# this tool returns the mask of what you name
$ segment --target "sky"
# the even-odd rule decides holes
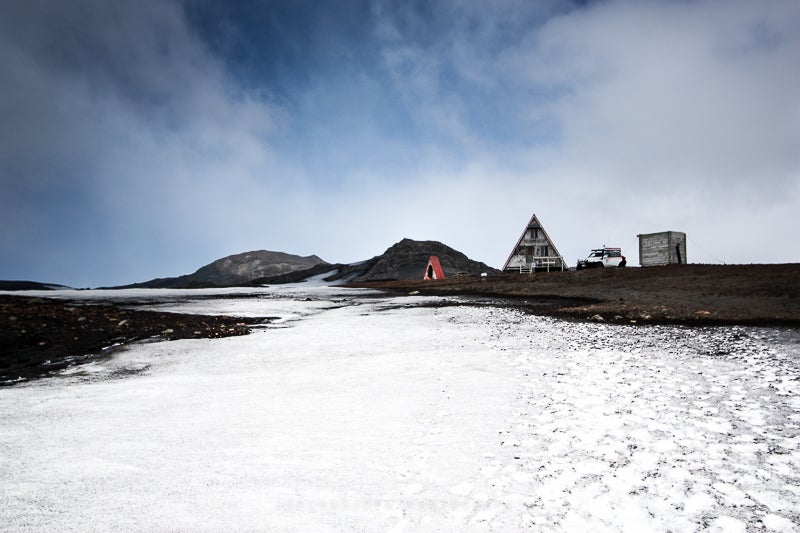
[[[122,284],[187,273],[226,255],[264,248],[348,263],[376,256],[403,238],[440,241],[488,265],[501,268],[531,214],[536,214],[569,265],[599,245],[620,246],[632,265],[638,264],[638,234],[670,230],[687,232],[687,259],[697,263],[775,263],[800,261],[800,4],[795,0],[638,0],[356,1],[70,0],[7,0],[0,9],[0,279],[28,279],[80,287]]]

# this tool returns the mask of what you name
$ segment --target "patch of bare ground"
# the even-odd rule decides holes
[[[469,277],[427,281],[391,281],[354,284],[350,286],[401,292],[419,291],[423,295],[464,295],[487,296],[534,302],[538,299],[549,301],[548,305],[532,305],[529,311],[539,314],[626,324],[745,325],[767,325],[800,326],[800,264],[773,264],[767,265],[673,265],[661,267],[598,269],[527,274],[508,274],[490,277]]]
[[[77,360],[95,355],[109,347],[146,339],[171,340],[189,338],[213,338],[242,335],[250,333],[249,324],[263,321],[258,319],[195,315],[137,310],[106,304],[90,304],[52,299],[0,295],[0,386],[43,376],[65,368]]]

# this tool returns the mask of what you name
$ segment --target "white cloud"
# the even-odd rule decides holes
[[[520,137],[527,150],[497,154],[494,147],[479,141],[479,129],[450,137],[462,143],[468,162],[454,163],[434,176],[413,181],[413,189],[426,191],[416,202],[432,213],[440,213],[442,240],[474,250],[478,257],[499,266],[518,233],[483,232],[487,219],[508,228],[512,217],[520,227],[532,211],[538,212],[570,263],[593,246],[618,243],[635,256],[636,234],[670,229],[683,231],[712,252],[696,251],[693,260],[739,262],[796,261],[800,253],[800,241],[792,237],[800,228],[792,212],[799,205],[800,161],[800,105],[796,95],[800,74],[795,65],[800,53],[800,38],[794,30],[800,22],[800,9],[793,2],[720,2],[711,0],[687,3],[612,1],[564,12],[501,45],[474,37],[458,17],[434,52],[406,43],[399,31],[392,31],[388,50],[403,59],[404,71],[389,60],[398,84],[407,84],[420,114],[434,118],[451,109],[454,124],[467,125],[475,107],[486,104],[471,91],[493,85],[494,97],[514,103],[522,120],[552,122],[551,139]],[[448,68],[463,75],[462,93],[446,94],[440,82]],[[480,222],[466,220],[461,231],[450,225],[461,209],[481,212]],[[454,201],[425,201],[437,191]],[[465,103],[457,109],[449,104],[455,97]],[[487,19],[497,22],[503,13],[493,12]],[[497,52],[487,59],[486,48]]]

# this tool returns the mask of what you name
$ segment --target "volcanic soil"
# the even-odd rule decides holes
[[[676,265],[642,268],[602,268],[578,271],[544,272],[483,277],[459,277],[440,280],[391,281],[352,284],[358,287],[436,295],[466,295],[512,299],[523,305],[530,303],[529,309],[531,313],[614,323],[656,324],[800,326],[800,264],[774,264],[770,265]]]
[[[249,334],[249,324],[263,322],[263,319],[235,318],[135,310],[112,304],[91,304],[55,299],[0,295],[0,386],[51,374],[85,358],[93,357],[112,347],[140,340],[172,340],[186,338],[214,338]]]

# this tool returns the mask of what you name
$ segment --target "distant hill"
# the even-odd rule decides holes
[[[273,277],[306,270],[316,266],[328,264],[315,255],[305,257],[279,252],[260,250],[231,255],[217,260],[200,268],[192,274],[168,278],[158,278],[145,282],[128,285],[118,288],[191,288],[248,285],[255,279]]]
[[[286,253],[260,250],[233,255],[220,259],[200,268],[190,276],[194,280],[222,285],[233,285],[245,283],[255,278],[283,274],[295,271],[307,269],[319,264],[326,264],[323,260],[315,255],[303,257]]]
[[[368,267],[352,281],[414,280],[422,278],[430,256],[437,255],[446,277],[452,277],[461,272],[471,275],[490,274],[499,274],[499,271],[483,263],[469,259],[466,255],[438,241],[417,241],[409,239],[403,239],[386,250],[382,255],[363,264]]]
[[[36,282],[32,281],[22,281],[0,280],[0,290],[5,291],[39,290],[46,290],[69,289],[72,287],[69,287],[57,284]]]

